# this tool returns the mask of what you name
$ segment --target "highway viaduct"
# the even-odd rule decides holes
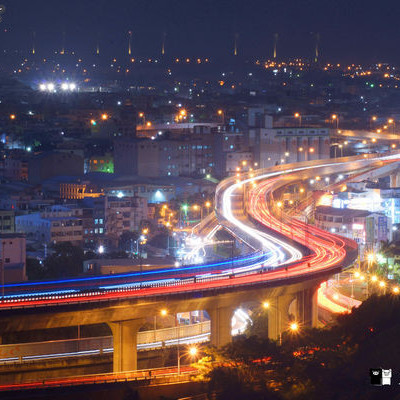
[[[318,274],[304,282],[302,278],[285,279],[283,286],[280,280],[273,282],[265,282],[261,273],[258,282],[239,285],[235,282],[238,278],[228,278],[233,284],[222,289],[197,290],[193,286],[189,292],[174,294],[172,289],[170,295],[146,299],[125,299],[96,303],[83,303],[46,307],[21,308],[0,312],[0,333],[37,330],[105,323],[110,327],[113,337],[113,372],[129,371],[137,369],[137,334],[147,317],[159,315],[161,309],[167,309],[169,314],[199,310],[207,310],[211,321],[211,344],[219,347],[231,342],[231,321],[234,310],[243,304],[268,302],[272,305],[268,310],[268,337],[277,340],[281,332],[288,326],[290,315],[302,326],[317,326],[317,290],[320,284],[333,273],[339,271],[340,267],[328,273]]]
[[[242,304],[251,302],[260,303],[267,301],[272,305],[268,310],[268,337],[276,340],[287,326],[292,315],[301,326],[317,326],[317,289],[321,283],[353,262],[358,254],[349,252],[341,262],[330,266],[302,271],[291,270],[291,266],[282,266],[272,271],[260,270],[246,274],[226,276],[222,278],[208,279],[189,279],[176,286],[170,286],[161,290],[149,290],[140,295],[139,291],[134,295],[118,296],[109,298],[99,296],[95,301],[73,301],[65,303],[55,303],[9,307],[0,307],[0,336],[8,332],[38,330],[72,326],[105,323],[110,327],[113,337],[113,372],[129,371],[137,369],[137,333],[147,317],[159,315],[161,309],[167,309],[170,314],[198,310],[207,310],[211,320],[211,344],[219,347],[231,342],[231,320],[234,310]],[[329,170],[339,170],[333,165],[336,161],[327,160],[323,162],[330,165]],[[380,168],[388,164],[376,161],[371,163],[374,168]],[[285,174],[284,165],[270,169],[274,172],[281,170]],[[314,166],[316,162],[301,163],[300,167],[307,165]],[[366,162],[361,167],[368,169],[368,160],[360,160]],[[281,179],[282,185],[293,180]],[[292,164],[285,168],[289,169],[300,164]],[[351,158],[351,166],[358,160]],[[222,217],[221,225],[225,224]],[[390,173],[391,169],[385,172]]]

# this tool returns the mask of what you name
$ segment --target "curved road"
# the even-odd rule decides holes
[[[258,251],[235,260],[228,260],[208,265],[166,269],[106,277],[83,278],[50,282],[29,283],[18,285],[6,285],[6,295],[0,301],[0,309],[35,307],[68,304],[80,302],[105,301],[124,298],[140,298],[167,295],[172,296],[187,292],[200,291],[206,292],[212,290],[259,285],[280,286],[296,281],[311,279],[322,274],[337,273],[343,265],[348,265],[356,258],[357,248],[353,241],[307,225],[295,219],[287,220],[283,217],[283,212],[271,206],[274,192],[289,184],[319,175],[342,174],[351,173],[378,168],[388,164],[400,161],[400,153],[380,156],[372,155],[324,161],[315,161],[279,166],[245,175],[240,183],[234,178],[225,179],[217,189],[216,198],[217,216],[220,224],[229,229]]]

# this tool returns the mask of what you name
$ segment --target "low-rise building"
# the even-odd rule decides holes
[[[53,206],[42,212],[23,215],[16,217],[16,228],[18,232],[25,233],[29,239],[39,241],[43,243],[51,243],[70,242],[75,245],[81,245],[83,240],[82,213],[82,209],[77,209],[60,206]]]
[[[98,246],[106,244],[105,211],[105,196],[97,198],[89,198],[84,200],[82,206],[83,211],[82,214],[83,236],[83,243],[86,248],[94,249],[98,248]]]
[[[14,211],[4,210],[0,210],[0,234],[4,234],[15,233],[15,213]]]
[[[365,250],[379,250],[382,241],[392,241],[392,220],[382,213],[376,213],[364,210],[360,210],[344,208],[345,209],[326,206],[317,206],[315,212],[315,225],[320,228],[355,240],[359,245],[360,251],[360,255],[363,256]]]
[[[0,266],[4,271],[4,283],[8,283],[21,282],[26,280],[26,240],[23,234],[12,233],[10,234],[0,234]]]
[[[107,196],[105,203],[105,227],[107,238],[113,246],[117,246],[119,238],[123,232],[139,231],[141,222],[148,218],[147,201],[145,198],[136,196],[137,197],[115,197]]]

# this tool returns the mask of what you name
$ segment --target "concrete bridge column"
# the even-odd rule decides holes
[[[297,304],[297,308],[296,312],[298,321],[304,326],[309,327],[318,327],[318,314],[317,295],[318,287],[312,287],[307,289],[297,292],[296,296]]]
[[[396,188],[400,187],[400,175],[399,171],[395,171],[395,173],[390,174],[390,188]]]
[[[113,372],[120,372],[137,370],[137,334],[140,327],[144,322],[141,320],[130,320],[126,321],[120,321],[108,323],[112,331],[113,337]]]
[[[217,306],[210,309],[206,309],[210,317],[211,325],[211,345],[218,347],[223,346],[231,342],[232,338],[231,333],[232,327],[231,327],[234,308],[231,306],[219,307]]]
[[[284,331],[288,328],[289,320],[289,307],[293,300],[293,296],[289,295],[285,295],[276,297],[271,301],[268,310],[268,338],[274,340],[279,340],[283,331]]]

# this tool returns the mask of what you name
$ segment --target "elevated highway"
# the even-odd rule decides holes
[[[371,155],[332,160],[306,162],[275,167],[242,176],[238,182],[235,177],[227,179],[218,186],[216,194],[216,214],[219,224],[232,231],[253,249],[249,254],[237,259],[208,265],[166,269],[138,274],[130,274],[104,278],[86,278],[6,287],[6,293],[0,302],[0,333],[102,323],[108,324],[112,330],[114,350],[114,372],[137,369],[137,333],[145,318],[159,313],[160,308],[166,308],[172,313],[196,310],[207,310],[211,321],[211,343],[219,347],[231,340],[231,320],[234,309],[249,301],[261,302],[267,299],[274,305],[268,312],[268,336],[276,339],[285,328],[293,315],[300,324],[312,326],[316,324],[316,306],[317,290],[321,282],[351,264],[357,258],[357,246],[350,240],[309,226],[301,221],[286,217],[281,208],[274,203],[274,194],[289,184],[317,175],[338,174],[350,174],[370,171],[391,165],[396,170],[400,155],[396,153],[381,156]]]

